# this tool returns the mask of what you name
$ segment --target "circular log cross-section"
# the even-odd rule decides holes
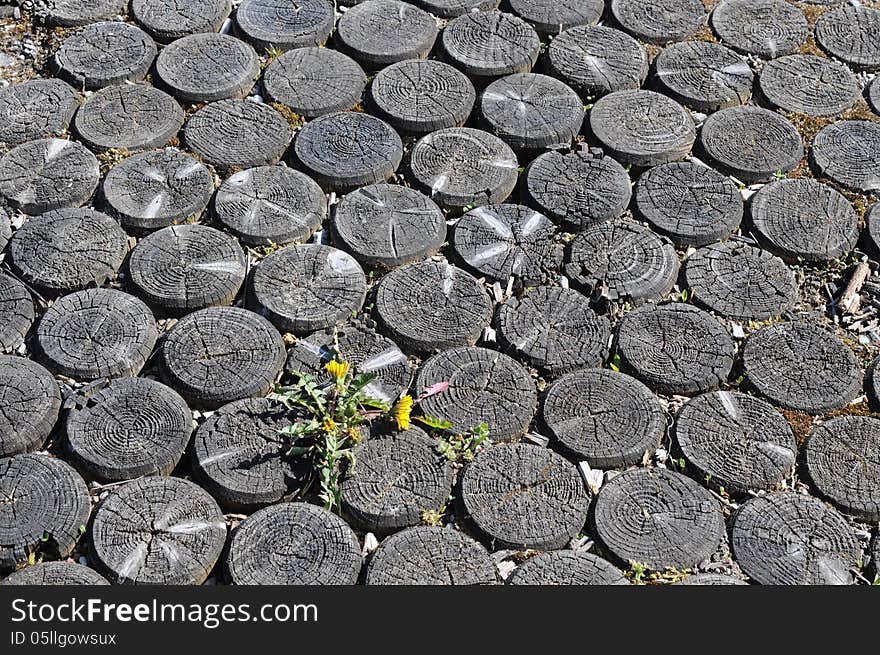
[[[35,319],[35,310],[32,296],[25,284],[13,277],[0,273],[0,353],[10,352],[19,346],[23,342]]]
[[[78,138],[92,150],[124,149],[132,152],[163,146],[178,134],[184,122],[184,111],[173,97],[162,91],[146,84],[121,84],[103,88],[89,96],[76,114],[74,124]]]
[[[357,261],[347,253],[325,245],[307,244],[289,246],[275,252],[263,260],[253,273],[248,297],[251,304],[258,312],[265,316],[281,331],[302,335],[330,327],[345,320],[360,310],[366,297],[366,276]]]
[[[583,98],[601,96],[612,92],[630,89],[638,89],[644,81],[648,72],[648,58],[644,47],[637,41],[623,32],[606,26],[578,26],[565,31],[551,41],[547,51],[547,67],[551,73],[580,93]]]
[[[823,50],[857,70],[880,71],[880,10],[871,7],[859,6],[844,6],[822,15],[816,23],[814,30],[816,42]]]
[[[59,385],[48,371],[33,361],[21,357],[0,356],[0,406],[4,407],[0,415],[0,458],[35,451],[41,447],[51,432],[58,418],[61,402]]]
[[[752,333],[746,340],[741,352],[744,381],[776,405],[788,409],[815,414],[843,408],[861,392],[862,375],[856,355],[832,333],[816,325],[794,322],[786,322],[766,327]]]
[[[743,217],[743,201],[741,193],[733,181],[711,168],[692,162],[675,162],[654,167],[644,172],[638,179],[634,188],[634,213],[640,218],[647,221],[659,232],[667,236],[678,246],[702,246],[724,239],[737,229]]]
[[[87,477],[104,483],[130,479],[147,475],[169,475],[187,448],[193,425],[192,414],[183,399],[174,391],[158,382],[144,378],[125,378],[117,380],[82,401],[82,406],[71,409],[67,416],[65,449],[74,463]]]
[[[1,581],[0,585],[49,586],[99,585],[108,585],[109,583],[106,579],[95,571],[83,565],[66,561],[50,561],[37,563],[18,570]]]
[[[475,10],[482,11],[487,11],[497,9],[501,0],[415,0],[414,4],[418,5],[435,16],[439,18],[451,19]],[[352,3],[356,0],[343,0],[342,4]]]
[[[249,101],[231,99],[208,104],[190,117],[183,131],[184,140],[189,148],[206,162],[223,171],[233,169],[276,164],[285,152],[292,138],[291,127],[282,115],[270,106]]]
[[[50,136],[58,136],[65,133],[79,105],[79,97],[76,91],[60,79],[34,79],[0,89],[0,114],[5,118],[0,127],[0,142],[15,144]]]
[[[554,152],[546,152],[533,160],[526,169],[523,192],[527,202],[567,229],[580,231],[595,223],[615,219],[624,212],[631,199],[631,185],[628,173],[617,161],[599,152],[579,151],[571,153]]]
[[[435,19],[427,12],[413,5],[395,0],[365,0],[348,9],[339,20],[334,37],[335,45],[366,68],[379,69],[389,64],[415,58],[425,58],[431,50],[437,37],[438,29]]]
[[[880,518],[880,461],[876,456],[880,449],[880,419],[862,416],[839,416],[813,428],[805,444],[805,458],[808,475],[820,494],[828,499],[843,512],[866,522],[877,522]]]
[[[378,116],[403,133],[420,136],[435,130],[463,125],[470,115],[476,96],[474,86],[465,75],[449,65],[435,60],[416,60],[405,61],[386,67],[375,76],[371,84],[369,99]]]
[[[748,64],[742,57],[725,47],[714,43],[699,41],[688,41],[667,46],[654,60],[654,81],[658,88],[677,101],[697,111],[708,113],[724,108],[745,104],[751,97],[753,74]]]
[[[175,315],[211,306],[231,304],[245,280],[247,262],[244,253],[236,240],[231,236],[213,228],[201,225],[181,225],[164,228],[140,240],[131,253],[128,264],[128,280],[135,292],[151,306],[171,315]]]
[[[626,585],[630,584],[621,571],[609,562],[591,553],[562,550],[540,554],[531,558],[514,570],[506,583],[513,585],[529,585],[533,586],[562,585]]]
[[[194,585],[203,583],[219,558],[228,534],[222,512],[211,496],[193,482],[175,477],[153,476],[132,481],[109,492],[96,509],[89,533],[90,555],[97,570],[115,584],[137,584]]]
[[[365,579],[366,585],[493,585],[498,583],[498,574],[493,559],[483,546],[458,530],[423,526],[404,530],[385,539],[369,561]]]
[[[599,99],[589,113],[590,128],[607,153],[622,163],[637,166],[652,166],[684,158],[690,151],[695,141],[695,126],[690,113],[676,101],[653,91],[637,90],[624,90],[609,94]]]
[[[357,323],[330,330],[317,332],[305,338],[298,339],[289,352],[285,367],[287,374],[304,373],[314,376],[319,384],[328,384],[332,381],[324,366],[337,355],[351,366],[355,374],[373,374],[377,376],[363,387],[363,391],[369,396],[382,401],[390,406],[409,386],[412,373],[406,356],[394,342],[371,329]]]
[[[41,139],[26,142],[9,150],[0,160],[0,196],[5,197],[10,204],[26,214],[37,214],[54,209],[80,206],[91,200],[100,178],[99,163],[95,156],[79,143],[64,139]]]
[[[2,209],[0,209],[0,254],[4,251],[12,235],[11,224],[8,214]]]
[[[761,320],[777,317],[793,305],[798,292],[795,275],[782,260],[766,251],[743,242],[729,241],[697,249],[687,259],[683,268],[683,276],[686,287],[690,289],[693,301],[716,313],[729,318],[751,320]]]
[[[475,208],[468,212],[456,223],[452,239],[452,247],[456,255],[478,275],[501,282],[513,278],[523,285],[536,285],[553,276],[562,263],[562,246],[554,243],[556,227],[546,216],[528,207],[511,204],[502,204]]]
[[[306,241],[319,229],[328,212],[327,199],[319,185],[305,174],[283,166],[262,166],[238,172],[227,178],[218,189],[213,201],[212,210],[215,217],[243,243],[253,246],[280,244]]]
[[[760,73],[759,82],[762,94],[775,106],[787,112],[797,112],[815,116],[828,116],[840,113],[850,108],[858,97],[858,85],[854,76],[845,64],[822,57],[810,55],[792,55],[773,60],[765,64]]]
[[[573,286],[588,294],[615,300],[635,302],[659,298],[669,292],[675,283],[679,269],[679,259],[668,239],[658,236],[638,223],[606,222],[592,225],[577,235],[568,248],[566,257],[565,272]]]
[[[104,20],[111,20],[117,16],[125,14],[128,2],[124,0],[91,0],[87,1],[79,0],[41,0],[33,4],[37,5],[31,9],[50,25],[62,27],[72,27],[85,25]]]
[[[335,24],[335,3],[331,0],[299,0],[295,3],[285,0],[243,0],[238,6],[235,13],[235,26],[238,33],[263,52],[278,49],[285,51],[293,49],[314,46],[322,46],[327,40]]]
[[[423,137],[411,148],[409,164],[414,183],[442,207],[455,210],[465,207],[500,203],[508,198],[516,186],[518,175],[518,162],[513,150],[502,140],[481,130],[469,128],[449,128],[433,132]]]
[[[539,34],[547,36],[555,36],[572,27],[580,25],[595,25],[601,17],[604,11],[604,0],[565,0],[561,2],[554,0],[509,0],[509,6],[513,13],[526,21],[534,27]]]
[[[625,471],[602,485],[594,504],[594,533],[614,556],[626,562],[638,562],[653,570],[661,571],[668,567],[681,569],[694,567],[713,553],[721,541],[724,530],[724,519],[720,504],[708,491],[686,476],[662,468],[638,468]]]
[[[877,357],[868,365],[864,380],[864,388],[871,410],[877,413],[880,408],[880,357]]]
[[[129,250],[128,237],[119,224],[105,214],[88,208],[55,210],[31,218],[16,231],[8,246],[7,253],[13,271],[21,280],[47,295],[53,296],[94,286],[100,286],[115,277]]]
[[[849,569],[856,566],[859,548],[851,527],[839,513],[816,498],[801,494],[780,492],[756,497],[745,502],[734,515],[730,538],[731,547],[735,560],[750,578],[762,585],[845,585],[853,583]]]
[[[385,275],[379,282],[376,293],[375,310],[381,325],[406,352],[429,353],[435,350],[474,344],[491,319],[492,303],[482,284],[468,273],[448,263],[426,261],[406,265]]]
[[[610,12],[617,23],[626,31],[642,41],[655,44],[662,44],[672,41],[683,41],[694,34],[705,21],[705,9],[700,0],[612,0],[610,4]]]
[[[526,73],[531,70],[538,58],[541,43],[538,35],[530,25],[516,16],[495,10],[466,13],[449,22],[445,27],[441,36],[442,51],[447,61],[470,77],[480,81],[515,73]]]
[[[142,232],[161,228],[201,216],[214,191],[213,176],[207,167],[193,157],[178,151],[168,149],[138,154],[124,160],[112,168],[105,176],[102,187],[103,208],[120,221],[123,226],[135,232]]]
[[[724,43],[739,51],[755,55],[766,60],[792,53],[807,41],[809,33],[809,25],[802,11],[798,6],[779,0],[724,0],[711,11],[711,26]]]
[[[231,0],[200,0],[194,3],[188,2],[182,3],[177,0],[131,0],[130,16],[160,43],[166,43],[188,35],[198,33],[219,32],[232,9]]]
[[[340,485],[343,513],[357,529],[384,534],[421,523],[423,511],[441,511],[449,499],[453,482],[453,463],[437,449],[437,440],[415,426],[406,431],[387,434],[374,434],[358,443],[355,449],[356,466],[342,478]]]
[[[578,94],[561,81],[545,75],[530,73],[508,75],[491,83],[480,96],[480,115],[490,131],[506,142],[515,150],[536,151],[549,148],[554,149],[567,148],[581,129],[584,117],[584,105]]]
[[[35,349],[37,356],[51,372],[82,381],[87,381],[107,377],[113,378],[137,375],[151,354],[158,338],[156,322],[148,307],[137,298],[117,290],[100,288],[80,291],[60,297],[45,313],[36,327]]]
[[[791,263],[802,261],[814,262],[839,258],[854,249],[859,237],[858,215],[846,197],[830,186],[809,178],[777,180],[761,188],[750,200],[751,223],[757,237],[765,247]]]
[[[259,315],[243,309],[230,307],[214,307],[197,311],[181,319],[166,336],[160,350],[163,373],[168,381],[191,405],[212,409],[234,400],[264,395],[269,391],[281,370],[286,352],[281,337],[271,324]]]
[[[868,86],[866,92],[867,102],[874,113],[880,115],[880,80],[879,82],[876,77]]]
[[[293,161],[328,191],[346,192],[360,186],[384,181],[391,177],[400,164],[403,154],[402,141],[392,127],[380,119],[361,112],[337,112],[319,117],[309,122],[299,130],[293,144],[291,156]]]
[[[646,453],[650,456],[656,451],[666,430],[666,415],[661,405],[648,388],[636,379],[618,372],[598,368],[575,372],[560,378],[547,390],[542,407],[542,421],[563,450],[589,462],[592,467],[604,469],[636,465],[642,461]]]
[[[468,517],[490,541],[493,549],[503,548],[548,550],[561,548],[584,529],[590,499],[576,467],[560,455],[546,448],[524,443],[496,445],[483,451],[463,471],[461,483],[462,502]]]
[[[552,377],[579,369],[601,366],[607,356],[611,333],[608,318],[598,315],[592,310],[588,299],[577,291],[556,287],[541,286],[518,298],[512,298],[499,308],[496,319],[499,341],[510,352]]]
[[[845,120],[829,125],[820,131],[814,138],[811,151],[812,162],[821,174],[842,185],[863,192],[880,191],[880,125],[866,120]]]
[[[190,453],[194,479],[217,500],[225,510],[237,512],[250,512],[266,505],[277,502],[298,492],[304,483],[308,468],[303,460],[287,457],[288,446],[280,430],[297,423],[298,415],[280,402],[264,398],[249,398],[232,402],[221,407],[204,421],[194,434]]]
[[[778,113],[758,107],[744,106],[725,109],[710,115],[702,125],[699,144],[713,166],[723,173],[731,175],[746,183],[769,181],[776,173],[786,173],[794,169],[800,162],[804,153],[803,141],[794,125]]]
[[[787,420],[768,403],[755,397],[736,392],[716,391],[697,396],[683,405],[676,417],[674,430],[676,442],[690,464],[695,467],[703,478],[713,485],[735,493],[745,493],[750,490],[769,489],[778,485],[794,466],[797,454],[795,439]]]
[[[645,305],[626,314],[618,325],[617,346],[624,367],[652,388],[667,395],[692,395],[713,389],[726,382],[733,364],[735,346],[725,327],[712,315],[695,307],[681,303],[669,303],[662,305]]]
[[[296,113],[306,118],[314,118],[322,115],[352,108],[360,101],[366,82],[366,75],[360,66],[348,56],[329,48],[308,47],[289,51],[274,60],[266,67],[262,82],[263,89],[270,100],[288,106]]]
[[[399,185],[381,183],[360,188],[344,196],[335,209],[332,225],[334,238],[362,264],[370,266],[382,266],[390,268],[421,259],[436,253],[446,241],[447,229],[445,216],[435,203],[417,190]]]
[[[51,65],[58,76],[69,82],[74,88],[91,90],[114,84],[144,80],[157,54],[157,48],[152,38],[137,27],[126,23],[113,21],[92,24],[66,38],[55,55]]]
[[[418,394],[439,383],[448,382],[450,386],[446,390],[422,400],[421,405],[426,414],[448,421],[452,424],[450,430],[462,432],[484,424],[488,427],[488,437],[494,441],[506,441],[521,435],[529,426],[537,408],[537,392],[533,381],[526,370],[513,359],[499,352],[477,347],[460,347],[447,350],[428,359],[419,370],[416,380]]]
[[[354,532],[343,520],[325,509],[302,502],[276,504],[258,511],[247,518],[234,531],[224,566],[232,583],[239,585],[355,585],[362,567],[360,544]]]
[[[54,558],[66,558],[73,550],[84,526],[89,521],[90,507],[89,495],[85,482],[68,463],[44,454],[18,454],[0,460],[0,496],[5,500],[0,505],[0,571],[9,572],[28,561],[29,555],[39,550]]]

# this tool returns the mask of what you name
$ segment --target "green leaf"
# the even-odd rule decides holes
[[[425,415],[411,417],[414,419],[428,426],[436,429],[445,430],[449,429],[453,426],[452,422],[444,419],[440,419],[427,414]]]
[[[297,446],[293,446],[286,452],[287,456],[292,457],[297,457],[305,454],[311,451],[312,449],[311,447]]]

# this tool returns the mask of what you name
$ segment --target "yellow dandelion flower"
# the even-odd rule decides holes
[[[328,433],[333,432],[336,428],[336,424],[332,417],[328,417],[324,419],[321,427],[324,432]]]
[[[347,373],[350,367],[349,362],[332,360],[325,365],[325,369],[329,375],[339,382]]]
[[[397,424],[397,428],[401,431],[408,430],[411,424],[411,413],[414,402],[412,396],[405,394],[398,400],[393,409],[393,415]]]
[[[362,437],[362,433],[355,427],[350,427],[347,432],[347,436],[351,442],[356,443],[360,441]]]

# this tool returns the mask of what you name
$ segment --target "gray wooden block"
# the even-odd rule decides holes
[[[710,485],[723,487],[727,492],[744,493],[751,490],[775,488],[792,470],[797,458],[797,447],[793,433],[786,419],[770,404],[760,399],[738,392],[716,391],[697,396],[683,405],[676,415],[674,433],[676,443],[687,460]]]
[[[135,293],[161,313],[176,315],[211,306],[231,304],[245,280],[247,263],[244,253],[234,237],[204,225],[181,225],[163,228],[140,240],[132,251],[128,263],[128,281]]]
[[[656,300],[668,293],[677,279],[679,268],[678,256],[669,240],[659,236],[637,223],[605,222],[591,225],[577,235],[567,248],[564,270],[572,285],[586,294],[616,300],[639,303],[645,300]]]
[[[626,585],[630,584],[621,571],[609,562],[591,553],[562,550],[538,554],[516,568],[506,582],[511,585],[545,586],[550,585]]]
[[[422,259],[437,252],[446,240],[446,218],[440,209],[431,199],[413,188],[382,183],[360,188],[344,196],[335,209],[332,222],[333,238],[364,265],[392,267]]]
[[[711,573],[699,573],[688,576],[672,584],[678,585],[697,586],[739,585],[748,585],[748,583],[731,575]]]
[[[600,98],[591,109],[589,116],[590,128],[607,153],[622,163],[638,166],[652,166],[684,158],[690,151],[695,139],[695,127],[690,113],[672,99],[652,91],[636,90],[626,90],[612,93]]]
[[[846,120],[834,123],[822,129],[814,138],[810,154],[812,162],[822,176],[829,178],[833,181],[858,191],[869,192],[880,190],[880,125],[866,120]]]
[[[50,561],[37,563],[18,570],[1,581],[0,585],[49,586],[95,585],[109,585],[108,581],[94,570],[80,564],[66,561]]]
[[[480,347],[456,347],[444,351],[428,359],[419,370],[416,380],[416,390],[419,395],[426,389],[440,382],[449,382],[449,389],[422,400],[421,407],[426,414],[451,422],[453,431],[467,431],[482,424],[487,424],[489,438],[493,441],[509,441],[526,431],[536,411],[537,395],[534,382],[525,368],[507,355]]]
[[[464,470],[461,481],[461,492],[463,505],[470,519],[491,543],[493,550],[503,548],[548,550],[561,548],[584,529],[590,499],[576,467],[560,455],[546,448],[524,443],[496,445],[481,452]]]
[[[241,523],[233,533],[224,567],[232,583],[238,585],[354,585],[357,581],[362,565],[360,545],[355,534],[343,520],[325,509],[302,502],[279,504],[259,510]]]
[[[218,32],[229,15],[232,8],[231,0],[201,0],[195,3],[191,2],[181,3],[176,0],[131,0],[130,15],[139,25],[161,43],[167,43],[190,34],[210,32]]]
[[[292,138],[292,128],[282,115],[269,106],[245,100],[228,99],[208,104],[190,117],[183,131],[184,141],[189,148],[206,162],[221,170],[225,170],[275,164],[281,159]]]
[[[705,21],[705,9],[700,0],[611,0],[610,11],[615,20],[623,29],[637,38],[648,43],[663,44],[673,41],[682,41],[693,35]]]
[[[298,48],[324,45],[335,25],[335,3],[331,0],[299,0],[295,3],[288,0],[243,0],[238,6],[235,13],[235,26],[238,33],[257,48],[264,52],[275,48],[285,51]]]
[[[733,555],[745,574],[761,585],[832,585],[853,584],[849,569],[856,566],[859,548],[851,527],[840,514],[817,499],[802,494],[779,492],[750,499],[740,507],[734,516],[730,539]]]
[[[711,16],[711,26],[723,42],[739,51],[756,55],[764,59],[769,59],[791,53],[806,42],[809,32],[809,26],[806,18],[800,8],[782,0],[724,0],[713,8]]]
[[[62,296],[46,311],[36,328],[35,349],[37,358],[53,373],[84,381],[137,375],[153,351],[158,335],[155,319],[146,305],[133,296],[111,289],[89,289]]]
[[[618,372],[597,367],[564,375],[550,386],[543,400],[542,421],[563,451],[588,462],[591,466],[603,469],[639,465],[647,453],[650,457],[656,451],[666,431],[666,415],[658,400],[645,385],[634,378]]]
[[[457,530],[423,526],[404,530],[385,539],[369,562],[365,579],[366,585],[493,585],[498,583],[498,574],[492,557],[481,544]]]
[[[81,527],[88,523],[90,511],[89,495],[85,482],[68,463],[45,454],[32,453],[0,458],[0,493],[5,501],[0,507],[0,571],[9,572],[27,563],[29,555],[39,548],[50,557],[64,559],[72,552],[81,533]]]
[[[234,400],[265,395],[272,387],[283,365],[285,354],[284,345],[280,335],[268,321],[253,312],[233,307],[211,307],[189,314],[178,322],[166,336],[159,351],[163,375],[168,384],[177,390],[191,406],[214,409]]]
[[[724,530],[724,519],[719,502],[706,490],[687,476],[662,468],[638,468],[626,471],[602,485],[594,504],[593,526],[599,539],[614,556],[625,562],[638,562],[653,570],[663,571],[667,566],[681,569],[694,567],[713,553],[720,543]]]
[[[846,65],[840,62],[812,55],[791,55],[773,60],[764,65],[759,76],[760,93],[773,105],[787,112],[805,113],[811,116],[827,116],[840,113],[852,107],[858,97],[858,85],[855,77]]]
[[[658,232],[667,236],[678,246],[702,246],[724,239],[737,229],[743,217],[743,200],[738,188],[730,179],[711,168],[691,162],[675,162],[650,168],[639,176],[634,187],[633,211],[636,216],[650,223]]]
[[[743,106],[721,110],[708,117],[701,127],[700,145],[710,164],[722,172],[747,183],[768,181],[777,173],[786,173],[794,169],[800,162],[804,153],[804,146],[800,135],[792,123],[776,112],[753,106]]]
[[[450,209],[461,209],[466,207],[500,203],[507,199],[515,188],[518,176],[518,162],[513,150],[502,140],[481,130],[469,128],[449,128],[431,133],[421,138],[411,149],[409,155],[409,167],[414,183],[442,207]]]
[[[156,147],[162,147],[178,134],[184,122],[184,112],[178,103],[168,94],[151,86],[138,84],[124,84],[105,88],[89,96],[78,111],[74,121],[77,137],[92,150],[123,149],[134,152]]]
[[[128,237],[118,223],[104,213],[87,208],[54,210],[31,218],[16,231],[10,242],[7,255],[12,269],[20,279],[46,295],[52,296],[101,285],[115,278],[129,250]]]
[[[427,261],[405,265],[385,275],[380,281],[376,291],[375,310],[379,321],[385,331],[407,352],[429,353],[434,350],[474,344],[491,319],[492,303],[483,285],[468,273],[450,264]]]
[[[450,19],[476,10],[481,11],[485,11],[497,9],[501,0],[416,0],[412,3],[440,18]],[[345,4],[344,0],[341,4]]]
[[[810,413],[820,413],[844,407],[861,392],[862,375],[856,355],[830,332],[817,325],[797,322],[786,322],[763,328],[751,334],[746,340],[741,352],[742,366],[745,382],[776,405],[784,408]]]
[[[472,78],[485,80],[513,73],[528,73],[537,61],[540,48],[540,40],[534,29],[527,23],[516,16],[495,10],[466,13],[450,21],[445,27],[441,36],[441,45],[444,56],[448,62]]]
[[[243,98],[250,92],[260,72],[260,62],[257,54],[251,46],[231,36],[211,33],[185,36],[164,47],[156,60],[156,72],[161,80],[179,100],[192,103],[209,102],[230,98]]]
[[[0,360],[0,397],[3,401],[3,412],[0,416],[0,458],[37,450],[42,446],[56,423],[61,405],[61,396],[59,385],[47,370],[33,361],[20,357],[1,355]]]
[[[65,425],[65,452],[75,466],[89,478],[103,483],[120,481],[148,475],[169,475],[182,457],[189,441],[193,426],[192,414],[183,399],[171,389],[153,380],[142,378],[124,378],[112,382],[106,387],[83,399],[81,406],[76,406],[68,412]]]
[[[875,76],[875,79],[868,85],[867,92],[867,100],[870,107],[874,113],[880,115],[880,83]]]
[[[105,176],[102,188],[102,208],[119,220],[125,228],[137,232],[153,230],[201,216],[214,191],[213,176],[206,166],[191,156],[175,150],[166,149],[131,156],[113,167]]]
[[[855,210],[846,197],[832,187],[809,178],[777,180],[761,188],[750,200],[751,227],[763,246],[790,262],[830,260],[843,256],[854,248],[859,237],[858,217]]]
[[[425,11],[413,5],[395,0],[367,0],[359,3],[345,12],[339,20],[334,38],[334,45],[368,69],[378,69],[392,63],[415,58],[425,58],[432,48],[437,37],[438,27],[433,17]]]
[[[582,25],[595,25],[600,19],[605,9],[603,0],[570,0],[559,2],[552,0],[508,0],[509,7],[513,14],[525,20],[534,27],[539,34],[554,36],[572,27]]]
[[[579,92],[584,99],[617,91],[639,88],[646,78],[648,71],[648,58],[644,47],[632,37],[619,30],[605,26],[578,26],[567,30],[551,41],[547,51],[546,63],[548,71]]]
[[[44,137],[61,135],[65,133],[79,105],[80,98],[76,91],[63,81],[52,78],[46,79],[37,78],[0,89],[0,114],[5,118],[0,127],[0,141],[10,144],[15,144]]]
[[[15,349],[23,342],[35,319],[35,313],[33,299],[29,290],[21,281],[6,274],[0,274],[0,352],[6,353]]]
[[[714,389],[726,382],[732,368],[735,349],[734,343],[724,326],[713,316],[695,307],[681,303],[669,303],[661,305],[644,305],[626,314],[619,324],[617,334],[617,348],[623,367],[656,391],[669,395],[692,395]]]
[[[618,162],[600,152],[590,151],[578,151],[570,153],[547,152],[534,159],[525,170],[522,191],[527,204],[535,207],[566,229],[580,231],[595,223],[616,219],[626,210],[631,198],[631,183],[628,173]]]
[[[197,585],[205,581],[220,556],[227,536],[227,528],[220,509],[210,495],[192,482],[179,478],[159,476],[142,478],[111,490],[96,509],[89,531],[90,555],[97,570],[115,584]]]
[[[362,68],[353,59],[332,49],[311,47],[292,50],[275,59],[266,67],[261,84],[267,96],[271,101],[287,105],[296,113],[306,118],[314,118],[322,115],[353,108],[360,101],[366,82],[366,76]]]
[[[822,15],[815,24],[814,31],[816,41],[822,49],[857,70],[875,71],[880,69],[880,10],[873,7],[859,6],[843,6]]]
[[[81,206],[92,198],[100,177],[99,164],[94,155],[77,142],[61,139],[39,139],[24,143],[9,150],[0,160],[0,194],[12,205],[27,214],[36,214],[55,209]]]
[[[258,312],[267,318],[281,331],[302,335],[330,327],[347,319],[360,310],[366,296],[366,278],[362,268],[352,256],[333,247],[317,244],[287,246],[266,257],[254,271],[248,291],[248,303]]]
[[[91,24],[65,39],[51,61],[51,66],[57,75],[79,89],[95,89],[128,81],[141,81],[147,75],[157,54],[157,48],[152,38],[137,27],[121,22],[112,21]]]
[[[36,0],[33,7],[36,14],[44,19],[51,25],[66,27],[79,26],[103,20],[110,20],[119,15],[125,14],[128,2],[123,0]]]

